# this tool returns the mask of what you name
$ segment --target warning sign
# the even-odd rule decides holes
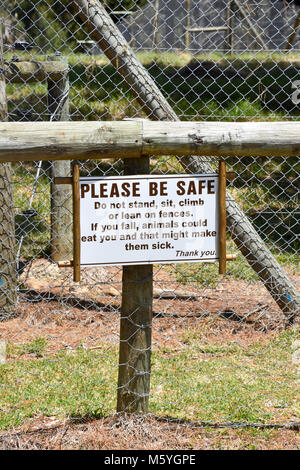
[[[214,174],[206,175],[146,176],[133,176],[96,178],[92,177],[80,178],[80,215],[81,237],[81,266],[114,265],[191,262],[212,262],[218,260],[218,175]]]

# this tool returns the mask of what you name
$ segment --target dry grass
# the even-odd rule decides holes
[[[195,427],[189,424],[179,424],[175,422],[162,422],[154,417],[148,416],[126,417],[116,416],[82,423],[66,422],[60,425],[56,424],[54,419],[42,417],[18,430],[0,436],[0,450],[10,449],[31,450],[150,450],[217,450],[221,449],[242,450],[293,450],[300,449],[300,435],[298,431],[285,429],[269,429],[265,430],[249,429],[236,429],[228,428],[218,429]]]

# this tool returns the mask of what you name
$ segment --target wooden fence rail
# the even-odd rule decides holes
[[[177,122],[123,121],[106,122],[96,121],[94,122],[54,122],[50,124],[46,122],[6,122],[0,123],[0,162],[6,162],[44,160],[66,160],[96,158],[138,158],[144,155],[171,155],[184,156],[188,155],[207,156],[300,156],[300,122]]]
[[[68,71],[68,67],[62,62],[55,57],[55,60],[37,61],[12,61],[4,66],[3,71],[5,78],[8,83],[25,83],[48,80],[49,78],[53,81],[59,81]]]

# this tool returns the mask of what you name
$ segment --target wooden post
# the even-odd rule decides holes
[[[18,83],[22,84],[27,83],[31,83],[48,80],[57,81],[61,79],[66,72],[64,63],[59,60],[56,55],[53,60],[40,61],[32,60],[27,60],[13,61],[9,62],[4,65],[5,76],[8,83]]]
[[[15,313],[15,307],[17,300],[17,287],[16,254],[15,234],[14,213],[14,209],[12,187],[12,171],[10,163],[1,163],[0,166],[0,320]],[[3,23],[1,18],[0,29],[0,65],[1,69],[0,74],[0,121],[8,121],[8,115],[6,95],[6,84],[4,74],[2,73],[4,64],[3,57],[3,33],[2,29]]]
[[[238,9],[248,24],[249,27],[256,37],[256,38],[261,44],[266,51],[267,49],[267,47],[257,28],[255,27],[249,17],[249,15],[244,8],[240,2],[240,0],[233,0],[235,3]]]
[[[206,32],[223,31],[227,31],[227,26],[213,26],[211,27],[199,27],[189,28],[188,31],[191,32]]]
[[[73,165],[72,189],[73,197],[73,282],[80,282],[80,205],[79,182],[79,166],[77,163]]]
[[[226,164],[225,160],[221,159],[219,161],[219,180],[218,195],[219,217],[219,274],[226,274]]]
[[[152,337],[152,308],[153,286],[153,265],[123,266],[123,279],[120,332],[119,369],[117,407],[118,412],[134,413],[147,412],[148,408],[150,385],[151,335]],[[140,159],[125,160],[125,173],[128,175],[145,174],[149,173],[149,157],[143,157]]]
[[[157,49],[158,39],[158,28],[159,10],[159,0],[155,0],[155,9],[154,24],[153,41],[152,45],[152,49]]]
[[[288,38],[285,50],[289,50],[291,49],[294,42],[295,36],[296,38],[297,31],[299,27],[300,23],[300,11],[299,11],[296,18],[295,22],[293,26],[293,31]]]
[[[194,155],[193,162],[204,162],[199,156],[212,156],[216,157],[233,156],[251,156],[288,157],[299,156],[300,150],[300,122],[219,122],[215,121],[197,122],[163,122],[148,121],[143,123],[130,121],[72,121],[59,123],[35,122],[11,122],[0,123],[0,162],[9,162],[47,160],[86,160],[92,158],[100,159],[105,158],[140,158],[146,155],[164,155],[189,156]],[[210,164],[210,173],[214,172]]]
[[[185,41],[185,48],[188,53],[190,46],[190,28],[191,24],[190,17],[190,11],[191,7],[190,2],[192,0],[186,0],[186,22]]]
[[[54,161],[52,165],[51,202],[51,259],[56,262],[65,259],[69,259],[72,251],[72,199],[70,186],[66,185],[62,185],[58,186],[54,184],[54,178],[62,176],[71,176],[71,161]],[[65,67],[65,72],[59,80],[53,80],[50,76],[48,79],[48,108],[50,115],[50,121],[69,121],[69,88],[68,65],[68,60],[57,55],[49,58],[54,61],[63,63]]]
[[[233,0],[227,0],[227,19],[226,17],[227,27],[226,44],[227,48],[231,55],[233,52],[233,29],[234,9],[234,5]]]

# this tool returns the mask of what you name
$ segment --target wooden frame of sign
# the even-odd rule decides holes
[[[80,228],[80,196],[79,183],[80,179],[78,163],[74,163],[72,177],[61,177],[55,178],[55,184],[72,184],[73,204],[73,260],[69,261],[62,261],[58,263],[59,267],[73,267],[73,278],[74,282],[80,282],[80,243],[81,239]],[[222,275],[226,274],[226,265],[227,261],[235,260],[236,255],[226,255],[226,179],[232,175],[226,172],[226,164],[225,160],[221,158],[219,162],[218,172],[219,176],[218,193],[218,214],[219,238],[218,242],[219,256],[219,274]]]
[[[80,282],[80,238],[81,240],[80,231],[80,204],[79,181],[79,164],[74,162],[73,167],[72,177],[58,177],[54,179],[54,184],[68,184],[72,185],[73,212],[73,260],[69,261],[62,261],[58,262],[58,267],[73,267],[73,282]]]
[[[219,159],[219,182],[218,195],[219,217],[219,229],[218,227],[219,235],[219,274],[222,275],[226,274],[226,178],[226,163],[224,159]]]

